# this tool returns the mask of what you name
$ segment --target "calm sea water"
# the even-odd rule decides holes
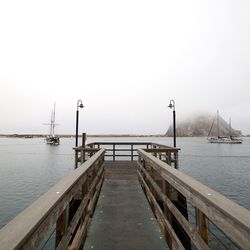
[[[74,140],[70,139],[61,139],[61,144],[58,146],[52,146],[45,144],[43,139],[20,139],[0,138],[0,228],[6,224],[25,208],[71,171],[74,169],[74,153],[72,149],[74,145]],[[250,210],[250,197],[249,193],[250,175],[250,138],[245,138],[242,145],[211,144],[207,143],[206,138],[177,138],[177,146],[181,148],[180,154],[180,169],[191,176]],[[100,141],[151,141],[172,146],[172,138],[89,138],[87,142]]]

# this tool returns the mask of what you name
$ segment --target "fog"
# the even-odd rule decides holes
[[[250,83],[250,28],[249,1],[216,0],[204,1],[138,1],[25,1],[0,1],[0,82],[1,86],[0,99],[0,133],[47,133],[48,129],[43,123],[49,122],[51,110],[56,101],[56,121],[59,125],[55,132],[74,134],[77,100],[81,98],[85,107],[80,110],[79,131],[91,134],[117,133],[144,134],[158,134],[165,133],[172,122],[172,111],[168,107],[170,99],[175,99],[177,122],[199,113],[208,112],[214,115],[218,109],[225,120],[232,118],[232,126],[236,129],[242,130],[243,134],[250,134],[250,100],[249,95]]]

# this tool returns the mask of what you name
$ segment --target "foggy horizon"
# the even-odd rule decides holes
[[[79,133],[96,134],[165,134],[172,122],[172,110],[167,107],[171,99],[175,99],[177,123],[201,113],[215,114],[218,109],[222,118],[226,121],[231,117],[233,129],[242,131],[243,135],[250,134],[250,71],[250,28],[249,1],[216,0],[206,1],[142,1],[138,0],[125,2],[109,1],[82,2],[50,1],[37,2],[24,0],[24,1],[4,1],[0,3],[0,82],[1,86],[0,111],[1,118],[0,134],[47,134],[49,128],[42,124],[50,122],[50,116],[54,103],[56,103],[56,134],[74,134],[77,100],[82,99],[84,108],[79,110]]]

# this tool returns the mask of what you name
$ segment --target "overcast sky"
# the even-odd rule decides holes
[[[215,114],[218,108],[225,121],[232,117],[232,126],[246,134],[250,133],[250,0],[182,0],[168,1],[150,0],[62,1],[33,1],[8,1],[2,0],[0,4],[0,133],[47,133],[48,129],[43,123],[50,121],[50,113],[56,101],[56,121],[61,125],[56,128],[57,133],[75,133],[75,116],[77,100],[81,98],[85,107],[80,112],[79,132],[95,133],[137,133],[142,134],[165,133],[172,121],[172,112],[168,107],[170,99],[175,99],[176,106],[177,122],[190,116],[202,112],[208,112]]]

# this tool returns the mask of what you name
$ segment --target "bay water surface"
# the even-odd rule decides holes
[[[67,138],[61,138],[61,144],[58,146],[47,145],[42,138],[23,139],[5,138],[0,138],[0,229],[19,213],[33,202],[66,175],[74,169],[74,153],[72,149],[74,146],[74,139]],[[236,145],[224,144],[209,144],[205,138],[177,138],[177,146],[181,149],[179,152],[179,166],[180,170],[239,204],[250,210],[250,204],[249,185],[250,183],[250,138],[244,138],[243,144]],[[171,146],[173,138],[153,137],[147,138],[143,137],[115,138],[96,138],[90,137],[87,142],[102,141],[125,141],[136,142],[140,141],[155,142]]]

